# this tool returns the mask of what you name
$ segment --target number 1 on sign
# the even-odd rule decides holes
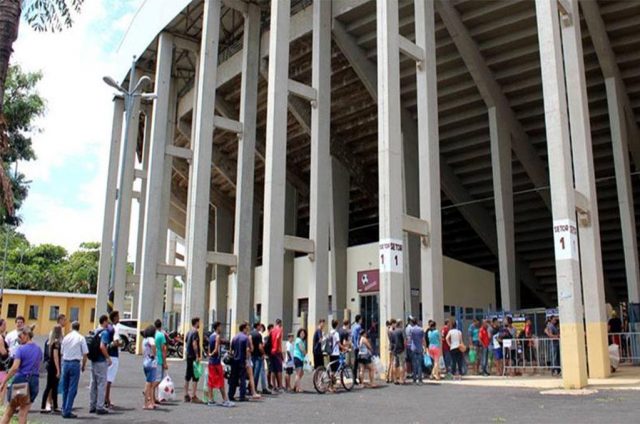
[[[564,237],[561,237],[560,240],[559,240],[563,251],[564,249],[565,251],[565,241]]]

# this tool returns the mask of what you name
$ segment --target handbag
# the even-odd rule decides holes
[[[26,405],[30,403],[30,399],[29,386],[28,382],[23,382],[21,383],[13,383],[11,387],[11,392],[10,405],[15,408]]]
[[[465,353],[467,350],[467,349],[466,345],[462,342],[461,341],[458,348],[461,353]]]
[[[198,380],[199,380],[203,373],[203,367],[201,363],[202,362],[196,361],[193,364],[193,375],[197,381]]]

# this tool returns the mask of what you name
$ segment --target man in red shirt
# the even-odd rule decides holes
[[[489,325],[487,320],[483,320],[480,328],[478,337],[481,345],[481,374],[485,376],[489,376],[490,374],[487,369],[489,356],[490,335],[489,334],[488,327]]]
[[[272,345],[270,361],[271,359],[271,371],[275,376],[275,385],[274,389],[283,392],[282,377],[282,366],[283,362],[282,345],[282,335],[283,331],[281,318],[275,321],[275,327],[271,330],[270,337]]]
[[[442,349],[445,365],[446,373],[449,373],[451,368],[451,360],[450,349],[449,345],[446,340],[446,337],[449,331],[449,325],[450,321],[447,319],[445,321],[441,331]]]

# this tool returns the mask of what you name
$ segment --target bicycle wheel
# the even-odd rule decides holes
[[[328,389],[330,382],[330,377],[328,371],[324,367],[320,367],[315,369],[313,373],[313,382],[315,390],[320,394],[324,394]]]
[[[344,389],[348,391],[351,391],[354,386],[354,379],[352,371],[349,367],[344,367],[340,372],[340,377],[341,383]]]

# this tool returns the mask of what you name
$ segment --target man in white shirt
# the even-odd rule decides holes
[[[16,325],[16,329],[13,330],[6,335],[5,340],[7,342],[9,349],[9,353],[10,357],[14,357],[15,352],[19,345],[19,341],[18,336],[21,332],[24,327],[25,321],[23,316],[18,316],[15,320]]]
[[[62,413],[63,418],[78,418],[72,411],[73,405],[77,391],[81,371],[84,372],[87,360],[88,348],[85,338],[79,332],[80,326],[79,322],[75,321],[72,324],[72,331],[64,337],[61,347],[62,355],[62,367],[61,384],[63,388],[62,397],[63,402]]]

